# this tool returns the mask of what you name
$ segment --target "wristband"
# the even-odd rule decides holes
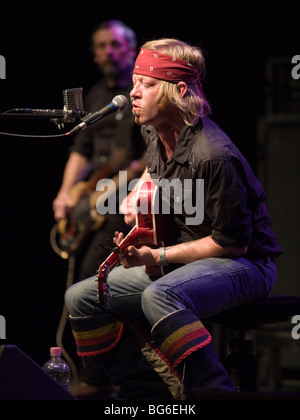
[[[164,266],[168,265],[168,264],[165,253],[165,247],[160,247],[159,250],[159,254],[160,260],[159,264],[160,266]]]

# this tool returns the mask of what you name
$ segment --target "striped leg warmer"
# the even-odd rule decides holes
[[[193,312],[184,308],[173,313],[161,319],[152,329],[152,338],[159,349],[170,362],[172,367],[174,368],[193,352],[208,345],[211,341],[211,337],[209,333]]]
[[[90,317],[75,318],[69,317],[69,319],[76,344],[78,356],[94,356],[103,354],[115,347],[118,343],[122,335],[123,329],[123,322],[114,318],[109,314],[102,314],[95,317],[90,316]]]

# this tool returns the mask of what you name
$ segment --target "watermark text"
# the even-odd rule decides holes
[[[150,189],[151,196],[147,196],[147,191],[143,190],[138,190],[135,205],[135,214],[153,214],[151,215],[165,214],[184,215],[186,225],[200,225],[204,219],[204,179],[185,179],[183,182],[179,179],[170,180],[166,179],[156,180],[155,179],[151,182],[156,185],[157,191],[160,190],[161,194],[154,192]],[[118,214],[117,202],[122,203],[128,195],[128,191],[133,191],[136,185],[137,180],[135,179],[127,183],[127,171],[119,171],[119,188],[117,193],[116,184],[112,179],[102,179],[97,183],[96,190],[102,193],[98,199],[96,205],[97,212],[102,215],[109,214]],[[149,197],[151,197],[151,205],[149,206]]]
[[[296,315],[291,319],[292,324],[297,324],[293,327],[292,332],[292,338],[296,340],[299,340],[300,338],[300,315]]]
[[[4,56],[0,55],[0,79],[6,79],[6,61]]]
[[[292,57],[292,64],[296,64],[292,69],[292,77],[295,81],[296,80],[300,79],[300,55],[296,55]]]
[[[4,316],[0,315],[0,339],[6,339],[6,321]]]

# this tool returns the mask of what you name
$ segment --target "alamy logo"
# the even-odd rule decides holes
[[[6,61],[4,56],[0,55],[0,79],[6,79]]]
[[[292,337],[295,341],[296,340],[300,339],[300,315],[296,315],[291,319],[292,324],[297,324],[293,327],[292,332]]]
[[[5,316],[0,315],[0,339],[6,339],[6,321],[4,317]]]
[[[292,75],[293,79],[297,80],[300,79],[300,55],[294,55],[296,56],[292,57],[292,64],[296,64],[297,65],[292,68]]]
[[[167,214],[184,215],[186,225],[200,225],[204,219],[204,179],[198,179],[194,180],[186,178],[183,182],[179,179],[174,179],[170,181],[166,179],[156,180],[152,180],[161,190],[161,200],[155,198],[151,210],[152,214]],[[96,206],[97,212],[102,215],[109,214],[117,214],[117,202],[122,203],[128,194],[128,191],[132,191],[138,179],[131,180],[127,186],[127,171],[119,171],[119,198],[117,201],[117,194],[115,182],[110,179],[102,179],[97,184],[96,190],[103,192],[97,201]],[[146,202],[136,205],[136,213],[147,214],[148,208],[148,203]]]

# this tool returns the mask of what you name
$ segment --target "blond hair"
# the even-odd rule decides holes
[[[161,109],[164,109],[170,105],[175,105],[179,110],[184,122],[188,125],[192,125],[196,124],[199,118],[207,116],[211,113],[211,108],[204,95],[201,83],[187,83],[188,91],[182,98],[176,86],[178,84],[166,81],[161,81],[160,83],[159,96]],[[163,38],[157,40],[149,41],[142,46],[142,47],[150,50],[159,51],[163,53],[188,62],[194,66],[199,72],[201,78],[203,78],[205,74],[205,60],[202,51],[198,48],[176,39]]]

